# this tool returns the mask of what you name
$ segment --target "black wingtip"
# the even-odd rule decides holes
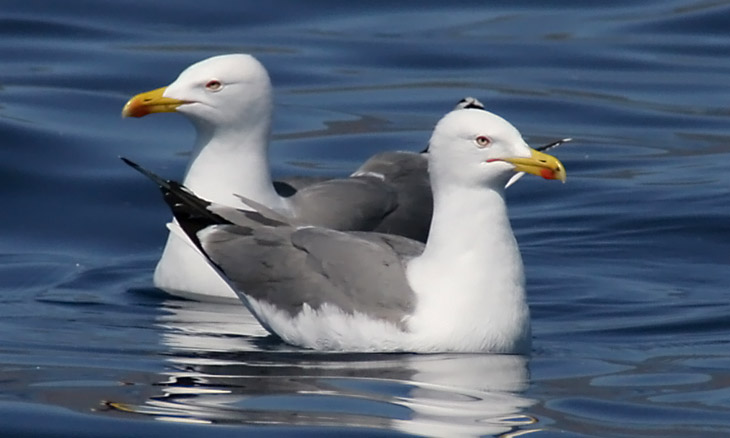
[[[202,250],[197,234],[200,230],[214,224],[231,224],[227,220],[209,210],[210,202],[198,197],[183,185],[175,181],[162,178],[129,159],[119,156],[122,161],[157,184],[163,194],[163,198],[181,227],[196,245]]]
[[[472,109],[485,110],[485,107],[483,103],[477,99],[469,96],[462,99],[456,105],[455,109]]]
[[[140,165],[133,161],[125,157],[121,156],[119,158],[126,164],[145,176],[149,179],[156,183],[161,189],[166,189],[171,190],[171,184],[173,181],[165,179],[154,173],[144,168]],[[184,187],[180,184],[177,184],[181,187]]]
[[[536,147],[535,149],[541,152],[543,152],[561,145],[565,143],[571,142],[574,139],[570,138],[565,138],[558,140],[542,146]]]
[[[119,156],[120,161],[121,160],[126,164],[138,171],[142,173],[145,173],[145,169],[143,169],[140,165],[129,159],[123,156]]]

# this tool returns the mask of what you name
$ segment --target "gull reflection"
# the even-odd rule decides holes
[[[529,378],[526,358],[522,356],[481,354],[475,355],[454,354],[450,355],[422,355],[410,357],[407,366],[414,371],[411,379],[414,389],[404,398],[394,402],[409,407],[414,413],[407,421],[395,421],[395,427],[402,431],[419,435],[451,437],[466,437],[502,434],[510,431],[519,426],[534,424],[534,419],[520,412],[535,403],[520,394],[528,388]]]
[[[171,421],[259,425],[264,424],[377,428],[427,436],[460,437],[522,433],[533,427],[534,419],[523,412],[535,402],[522,394],[530,383],[526,357],[511,355],[465,354],[365,354],[312,352],[288,346],[270,337],[241,306],[170,300],[165,303],[166,315],[159,320],[168,359],[172,370],[157,382],[161,393],[136,404],[109,404],[115,409],[153,416],[158,420]]]

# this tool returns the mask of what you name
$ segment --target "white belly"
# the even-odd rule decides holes
[[[236,295],[228,285],[220,277],[199,252],[192,247],[192,243],[183,241],[183,237],[170,232],[166,246],[154,274],[154,282],[155,286],[171,294],[201,301],[233,301],[240,302]]]

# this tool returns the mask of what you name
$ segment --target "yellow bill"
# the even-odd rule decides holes
[[[181,100],[165,97],[163,95],[167,87],[160,88],[139,94],[131,98],[125,105],[122,111],[122,117],[142,117],[152,113],[171,112],[175,112],[179,106],[187,102]]]
[[[531,152],[531,157],[525,158],[510,158],[496,159],[493,161],[504,161],[515,165],[515,171],[528,173],[542,177],[546,179],[556,179],[565,182],[566,178],[566,173],[563,164],[556,158],[548,154],[530,148]]]

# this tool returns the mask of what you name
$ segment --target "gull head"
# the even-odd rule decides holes
[[[565,168],[557,158],[531,148],[526,144],[518,130],[511,124],[497,115],[482,109],[472,108],[455,109],[443,117],[436,125],[429,144],[430,160],[429,167],[432,178],[440,184],[460,185],[465,187],[488,186],[501,190],[516,172],[524,172],[540,176],[546,179],[554,179],[565,181]]]
[[[194,64],[185,69],[174,82],[167,86],[136,95],[127,102],[122,112],[122,117],[142,117],[149,114],[165,112],[179,112],[188,117],[196,126],[214,130],[218,128],[233,127],[237,125],[268,121],[273,107],[271,82],[268,73],[261,63],[252,56],[245,54],[228,54],[209,58]]]

